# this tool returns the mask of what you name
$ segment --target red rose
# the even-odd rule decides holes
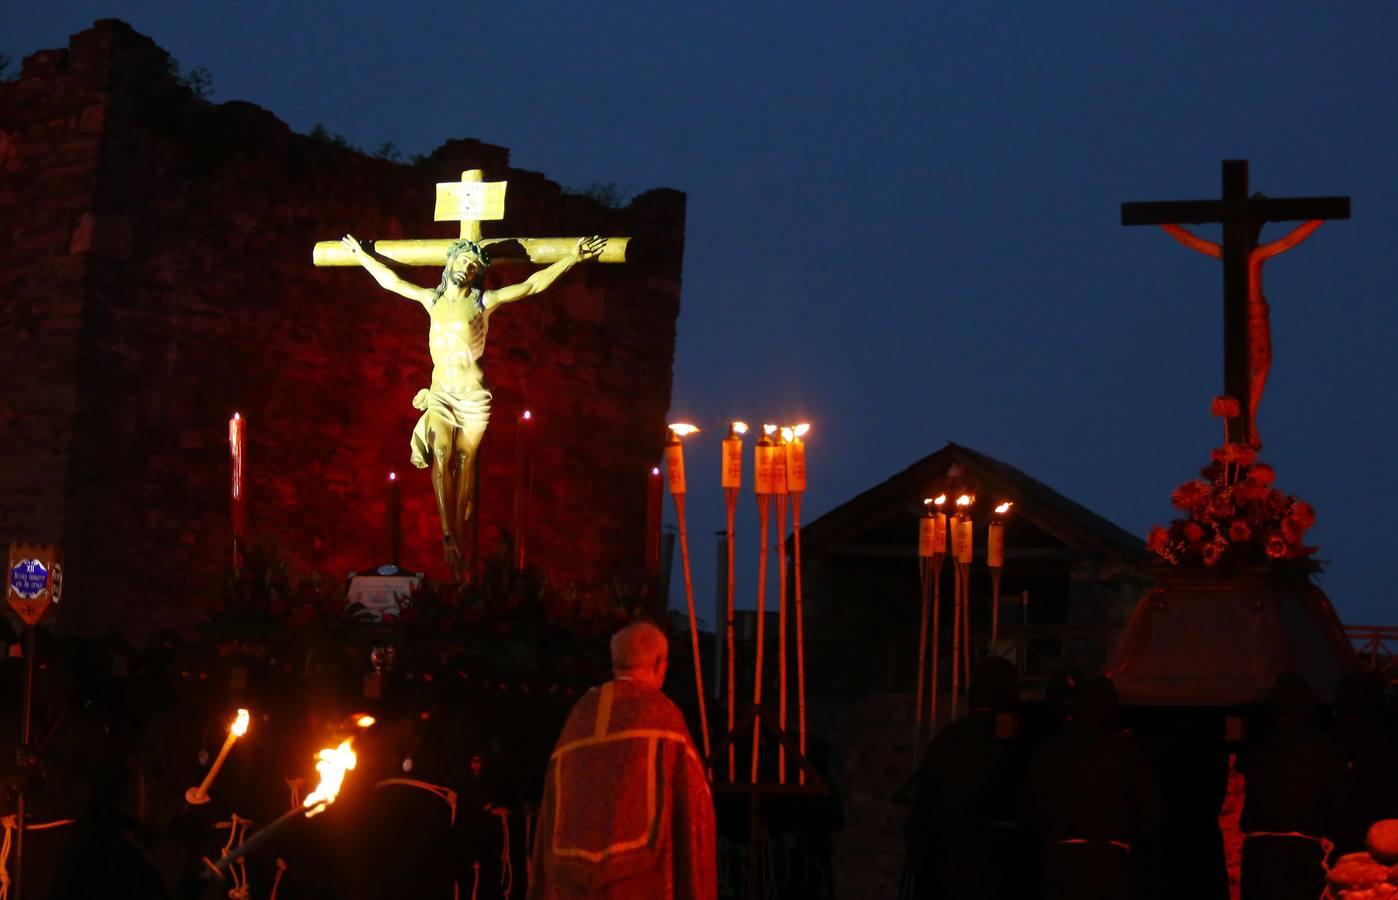
[[[1251,529],[1245,521],[1241,519],[1236,519],[1230,524],[1228,534],[1230,540],[1236,543],[1248,541],[1252,537],[1252,533]]]
[[[1147,548],[1152,552],[1159,554],[1165,549],[1168,543],[1169,537],[1168,531],[1164,527],[1156,526],[1150,530],[1147,540]]]
[[[1184,526],[1183,532],[1186,539],[1192,543],[1196,543],[1202,540],[1205,534],[1203,527],[1198,523],[1194,521],[1189,521]]]
[[[1200,474],[1206,481],[1213,482],[1220,482],[1225,473],[1224,466],[1216,462],[1212,462],[1200,470]]]
[[[1232,490],[1234,498],[1240,503],[1253,503],[1266,498],[1268,490],[1264,484],[1254,481],[1246,480],[1233,485]]]
[[[1210,566],[1216,565],[1221,556],[1222,552],[1219,544],[1212,542],[1203,546],[1202,551],[1202,558],[1205,565]]]
[[[1282,535],[1289,545],[1298,545],[1300,542],[1305,530],[1294,517],[1287,517],[1282,520],[1280,526]]]
[[[1234,515],[1235,507],[1230,497],[1223,493],[1217,493],[1210,497],[1207,507],[1209,514],[1216,519],[1224,519]]]
[[[1211,412],[1215,417],[1232,418],[1241,416],[1241,406],[1239,401],[1233,397],[1225,395],[1215,397],[1211,405]]]
[[[1209,485],[1200,481],[1190,481],[1182,485],[1172,493],[1172,502],[1175,507],[1184,511],[1190,512],[1207,501],[1209,493]]]
[[[1265,463],[1256,463],[1250,467],[1246,475],[1247,480],[1260,485],[1269,485],[1274,482],[1276,476],[1273,468],[1269,465]]]
[[[1275,559],[1281,559],[1286,558],[1289,554],[1289,547],[1287,542],[1281,534],[1277,533],[1273,533],[1267,538],[1265,550],[1268,557]]]
[[[1249,446],[1242,444],[1229,443],[1212,451],[1212,459],[1217,462],[1242,466],[1250,466],[1256,459],[1256,450]]]
[[[1316,520],[1315,512],[1309,503],[1297,500],[1293,503],[1291,511],[1291,516],[1296,519],[1302,530],[1308,529],[1314,525]]]

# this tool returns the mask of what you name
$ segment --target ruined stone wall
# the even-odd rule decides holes
[[[435,185],[473,167],[510,182],[506,221],[485,224],[485,235],[631,234],[656,251],[646,262],[576,268],[543,294],[495,314],[484,364],[495,401],[482,458],[480,555],[495,553],[511,523],[518,415],[527,407],[536,416],[530,554],[554,581],[594,589],[638,579],[643,565],[646,474],[659,454],[670,393],[684,223],[683,194],[652,190],[618,211],[567,193],[539,174],[508,169],[508,151],[475,141],[452,141],[415,166],[393,163],[292,132],[271,114],[248,103],[199,100],[169,75],[167,53],[122,23],[108,20],[73,38],[70,48],[30,57],[18,81],[0,85],[0,235],[0,316],[24,324],[0,362],[0,417],[9,417],[0,446],[0,539],[62,540],[68,553],[65,623],[88,631],[118,627],[132,634],[194,621],[214,598],[230,556],[227,420],[235,409],[247,419],[247,472],[251,529],[305,566],[338,574],[384,562],[385,479],[392,469],[403,482],[403,564],[445,576],[429,477],[407,462],[413,394],[430,383],[426,312],[382,290],[359,268],[312,268],[311,245],[351,231],[362,238],[454,237],[453,225],[431,221]],[[500,266],[490,277],[500,285],[524,278],[528,267]],[[440,271],[418,268],[404,277],[434,285]]]

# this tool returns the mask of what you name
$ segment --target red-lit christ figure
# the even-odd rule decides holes
[[[412,405],[423,412],[412,434],[412,463],[420,468],[431,467],[432,481],[443,530],[445,559],[457,581],[464,577],[464,528],[472,513],[474,462],[489,421],[491,395],[485,386],[480,360],[485,348],[489,317],[498,306],[540,293],[577,263],[597,258],[607,242],[599,237],[581,238],[570,253],[519,283],[492,290],[484,289],[484,275],[490,259],[476,242],[462,239],[451,244],[439,285],[434,290],[407,282],[365,250],[354,237],[345,234],[341,243],[383,288],[421,304],[430,315],[429,348],[433,364],[432,385],[416,394]]]
[[[1262,290],[1262,266],[1265,261],[1300,244],[1322,225],[1324,220],[1314,219],[1303,223],[1278,240],[1253,248],[1248,255],[1247,350],[1249,384],[1249,407],[1247,411],[1247,441],[1255,448],[1261,447],[1257,426],[1257,412],[1271,365],[1272,355],[1268,305]],[[1174,224],[1162,224],[1162,228],[1184,246],[1215,258],[1223,258],[1220,244],[1201,238]]]

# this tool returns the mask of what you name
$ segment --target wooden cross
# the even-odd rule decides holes
[[[487,249],[492,262],[512,262],[546,264],[558,261],[574,251],[579,237],[539,238],[481,238],[480,221],[504,219],[506,182],[484,182],[482,170],[463,171],[460,182],[438,183],[435,221],[454,221],[459,223],[460,238],[475,241]],[[363,243],[379,256],[407,266],[445,266],[448,250],[454,239],[369,240]],[[357,266],[358,262],[339,240],[315,243],[312,260],[316,266]],[[630,239],[626,237],[608,237],[602,253],[595,261],[603,263],[625,263]]]
[[[1254,418],[1258,397],[1253,394],[1250,365],[1257,336],[1249,334],[1249,302],[1260,300],[1260,261],[1292,246],[1300,240],[1258,248],[1259,233],[1266,222],[1307,220],[1318,225],[1321,221],[1350,218],[1350,197],[1267,198],[1260,194],[1248,195],[1248,161],[1226,159],[1222,164],[1222,198],[1213,200],[1137,202],[1121,204],[1122,225],[1161,225],[1191,247],[1222,258],[1224,282],[1224,393],[1239,400],[1241,415],[1227,419],[1227,438],[1230,443],[1255,443],[1256,430]],[[1185,223],[1221,223],[1224,231],[1221,246],[1197,239],[1191,240],[1175,226]]]

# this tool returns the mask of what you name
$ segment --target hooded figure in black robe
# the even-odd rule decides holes
[[[1334,842],[1344,824],[1345,761],[1334,742],[1318,728],[1318,705],[1310,687],[1301,675],[1289,673],[1277,677],[1268,702],[1269,728],[1253,749],[1239,757],[1239,768],[1247,781],[1240,825],[1246,837],[1242,853],[1241,900],[1315,900],[1326,887],[1326,842]]]
[[[1117,705],[1116,691],[1109,680],[1099,675],[1082,679],[1073,690],[1071,719],[1062,733],[1046,742],[1032,758],[1026,788],[1026,816],[1043,842],[1042,889],[1044,900],[1121,900],[1132,896],[1133,849],[1155,833],[1158,817],[1156,786],[1144,756],[1131,740],[1118,734],[1113,726]]]

